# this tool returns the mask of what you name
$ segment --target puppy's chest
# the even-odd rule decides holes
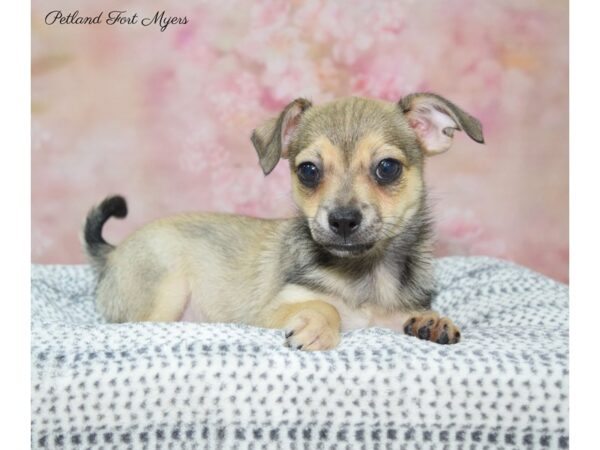
[[[380,325],[388,327],[387,321],[398,313],[385,312],[399,309],[400,291],[401,287],[398,275],[390,268],[381,266],[362,276],[354,277],[335,275],[328,277],[328,283],[334,294],[330,302],[339,312],[342,319],[342,329],[354,329],[369,326],[376,326]]]
[[[379,307],[392,309],[398,303],[400,288],[400,281],[397,273],[391,268],[382,265],[362,275],[358,276],[345,275],[335,277],[335,286],[338,293],[345,301],[349,305],[353,307],[359,307],[367,304],[376,305]]]

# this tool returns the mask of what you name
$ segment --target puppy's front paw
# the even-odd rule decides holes
[[[458,328],[449,318],[441,317],[436,313],[432,311],[428,311],[420,314],[415,315],[405,322],[403,328],[405,335],[414,336],[423,340],[427,340],[441,344],[454,344],[460,342],[460,332]]]
[[[286,340],[285,345],[292,348],[300,350],[311,351],[328,350],[337,346],[340,340],[340,335],[339,330],[331,326],[324,315],[317,311],[309,309],[305,309],[300,311],[290,318],[284,329]]]

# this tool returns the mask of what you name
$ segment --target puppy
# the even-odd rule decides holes
[[[119,196],[109,197],[89,212],[84,228],[85,249],[99,276],[97,306],[109,322],[160,321],[235,322],[285,330],[286,345],[299,350],[329,350],[340,342],[340,331],[369,326],[382,326],[443,345],[459,342],[460,332],[450,319],[441,317],[430,308],[434,288],[431,221],[427,206],[423,171],[425,158],[449,150],[455,130],[464,130],[475,142],[484,143],[480,122],[438,94],[414,93],[395,103],[352,97],[317,106],[302,97],[293,101],[277,116],[254,131],[251,138],[264,173],[269,175],[282,157],[288,160],[292,178],[292,195],[300,213],[292,219],[268,220],[221,214],[184,214],[147,224],[115,247],[102,238],[102,227],[109,217],[125,218],[127,211],[125,200]]]

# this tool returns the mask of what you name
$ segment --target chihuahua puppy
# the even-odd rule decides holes
[[[423,174],[425,158],[449,150],[455,130],[464,130],[475,142],[484,143],[480,122],[446,99],[428,92],[408,95],[397,103],[351,97],[318,106],[303,98],[292,101],[279,115],[255,130],[251,138],[264,174],[270,174],[281,158],[288,159],[292,178],[292,195],[300,213],[292,219],[268,220],[221,214],[184,214],[159,220],[142,227],[116,247],[103,240],[102,227],[109,217],[125,218],[128,210],[123,196],[111,196],[89,212],[84,228],[84,247],[98,273],[97,306],[106,319],[113,322],[190,320],[200,322],[235,322],[264,327],[284,329],[287,346],[306,351],[332,349],[340,342],[340,331],[369,326],[381,326],[440,344],[453,344],[460,340],[460,332],[453,322],[430,310],[434,288],[431,220],[428,212]]]

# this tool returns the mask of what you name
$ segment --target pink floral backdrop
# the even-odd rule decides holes
[[[262,174],[249,139],[252,129],[299,95],[320,103],[341,96],[355,95],[395,100],[412,91],[433,91],[451,99],[482,121],[487,145],[479,146],[460,133],[451,151],[428,161],[427,174],[437,223],[438,255],[488,255],[510,259],[561,280],[568,281],[568,4],[564,1],[535,1],[513,0],[486,2],[474,0],[433,1],[241,1],[115,1],[33,0],[32,13],[32,260],[37,263],[82,263],[78,232],[88,208],[109,193],[122,193],[129,199],[130,215],[125,221],[110,220],[105,229],[106,239],[116,242],[147,221],[181,211],[224,211],[268,217],[284,217],[292,212],[288,167],[283,163],[266,179]],[[186,25],[171,25],[162,33],[158,26],[122,25],[45,25],[44,16],[55,9],[90,16],[119,9],[143,17],[165,9],[167,15],[188,17]]]

